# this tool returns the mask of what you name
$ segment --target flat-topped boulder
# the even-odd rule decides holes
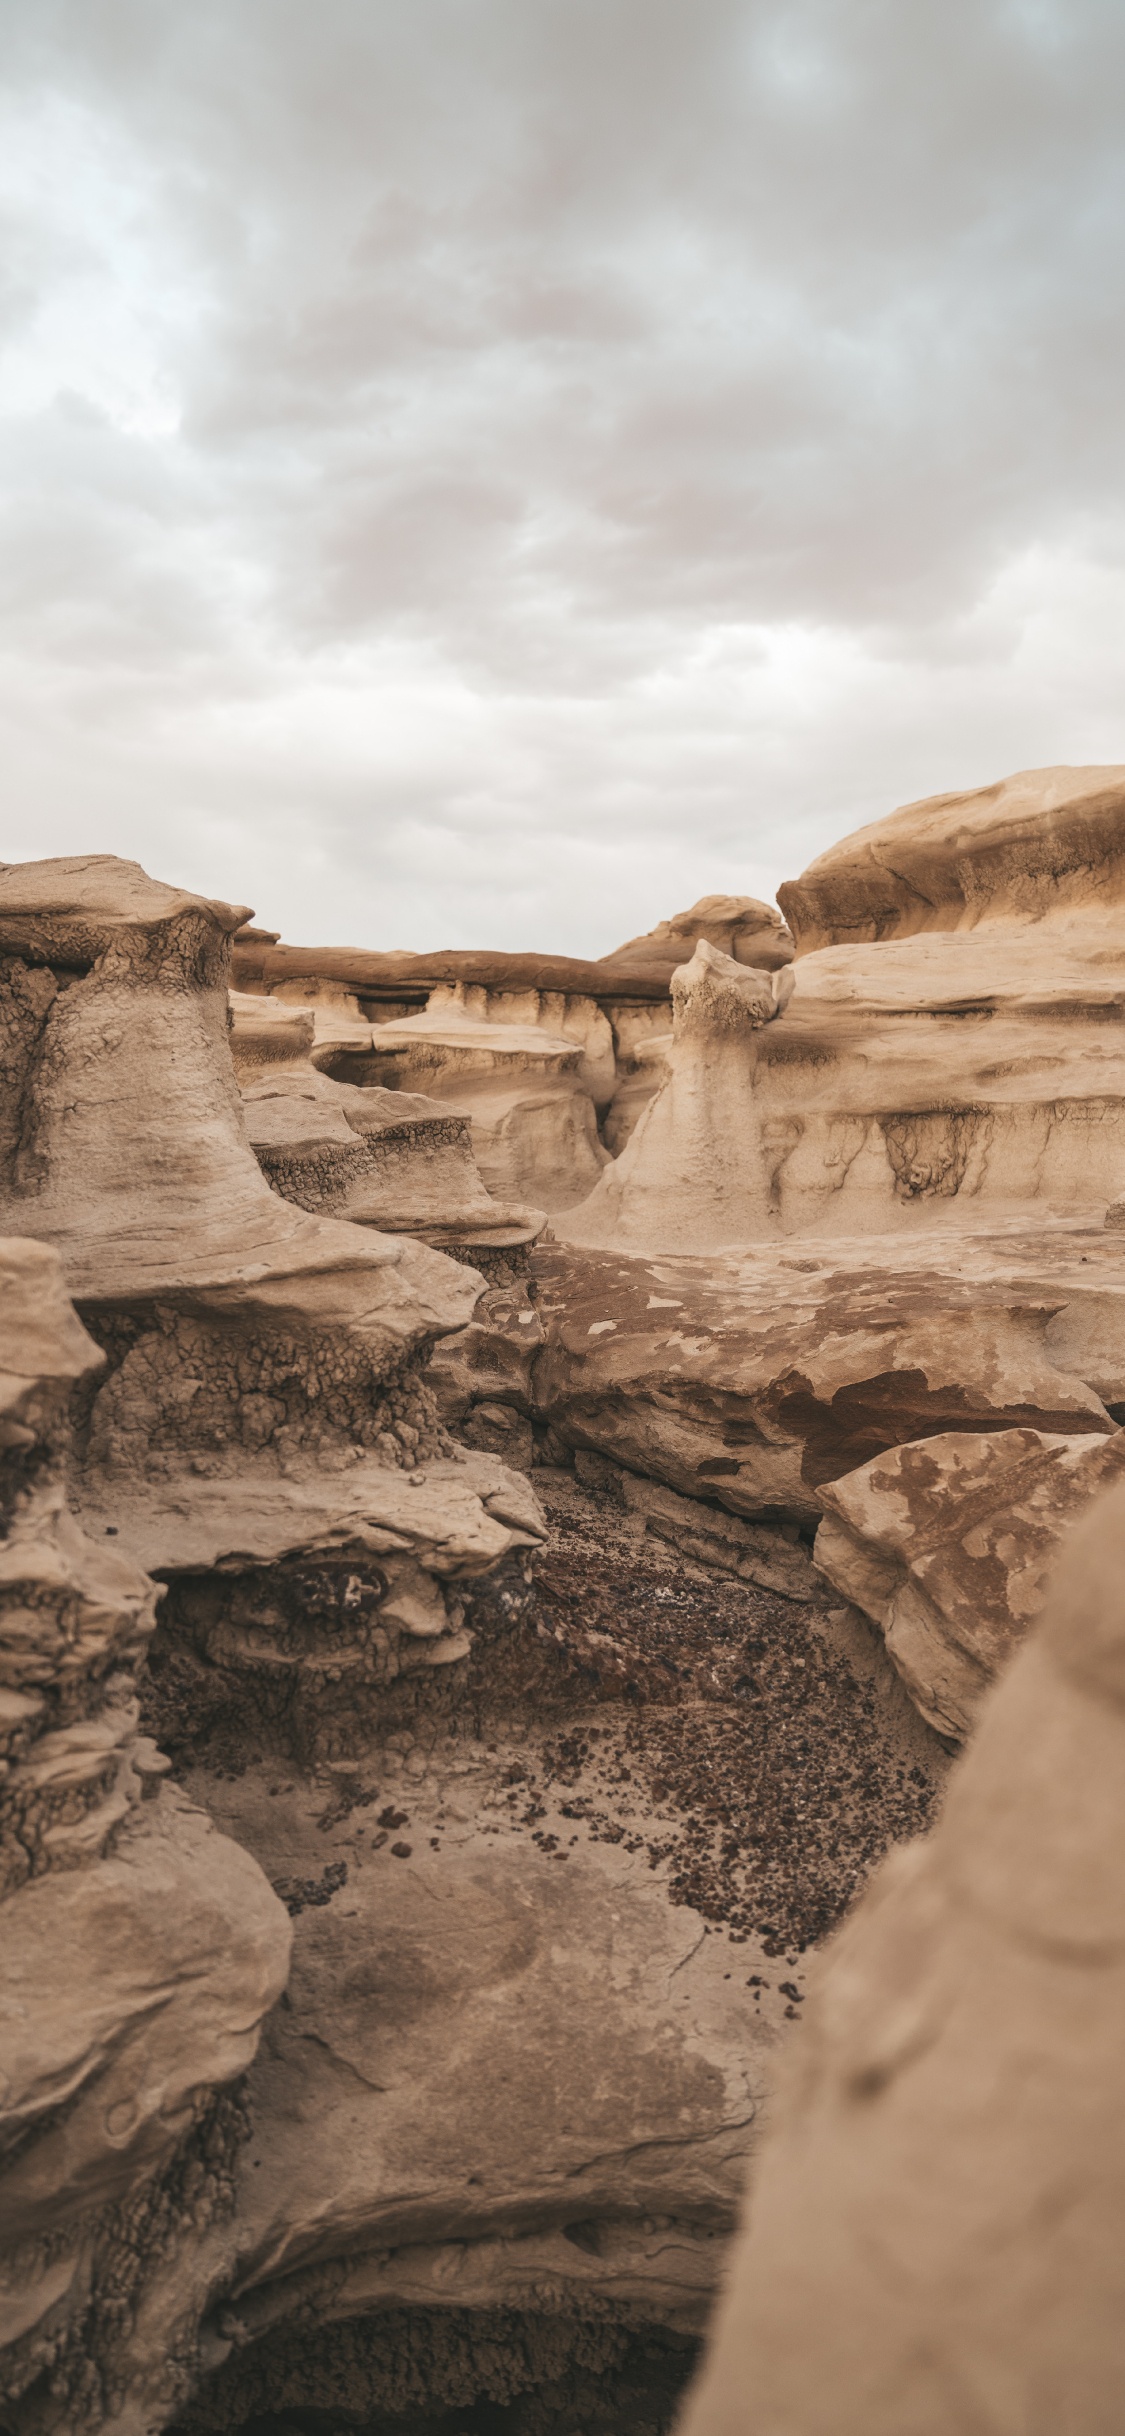
[[[202,916],[225,937],[234,937],[246,924],[249,909],[198,895],[153,879],[139,863],[109,855],[89,855],[0,864],[0,952],[20,954],[37,963],[65,963],[68,970],[87,971],[118,935],[133,930],[149,931]]]

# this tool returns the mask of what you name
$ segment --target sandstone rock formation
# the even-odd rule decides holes
[[[484,1187],[473,1153],[470,1117],[420,1094],[338,1081],[325,1068],[370,1052],[373,1028],[318,1000],[310,1006],[230,992],[231,1044],[250,1144],[271,1188],[306,1209],[395,1233],[419,1237],[435,1247],[485,1253],[521,1248],[541,1233],[546,1214],[532,1206],[497,1203]]]
[[[110,2423],[134,2436],[164,2424],[198,2373],[197,2329],[206,2293],[197,2280],[198,2252],[208,2231],[229,2209],[245,2117],[231,2090],[252,2058],[263,2018],[286,1982],[290,1937],[287,1917],[252,1857],[163,1781],[168,1765],[139,1727],[136,1673],[154,1624],[155,1587],[108,1535],[87,1537],[67,1509],[63,1476],[68,1395],[105,1365],[65,1297],[57,1255],[36,1243],[6,1238],[0,1244],[0,1939],[0,2415],[12,2430],[73,2431]]]
[[[646,975],[665,968],[669,987],[675,970],[689,961],[701,941],[744,966],[772,972],[792,962],[795,943],[786,922],[773,906],[745,897],[714,895],[699,900],[693,907],[662,922],[655,929],[625,943],[603,961],[616,973],[633,972]]]
[[[685,2436],[903,2436],[945,2436],[950,2429],[1055,2429],[1107,2436],[1119,2426],[1125,2365],[1125,2048],[1120,2037],[1125,1988],[1125,1492],[1118,1486],[1072,1537],[1041,1627],[990,1698],[931,1839],[893,1857],[825,1961],[793,2067],[786,2108],[759,2171],[705,2374],[684,2421]]]
[[[372,1075],[411,1092],[420,1086],[439,1104],[470,1113],[475,1157],[487,1187],[499,1195],[538,1197],[549,1211],[570,1206],[588,1193],[608,1158],[597,1131],[597,1114],[612,1098],[616,1075],[612,1033],[604,1013],[591,1001],[547,993],[493,993],[456,983],[435,988],[424,1012],[378,1025],[372,1054]]]
[[[459,1422],[478,1400],[507,1404],[572,1448],[587,1448],[678,1490],[763,1523],[786,1518],[814,1528],[825,1511],[827,1489],[887,1449],[947,1433],[1031,1429],[1104,1443],[1125,1400],[1125,1250],[1100,1228],[1032,1228],[997,1239],[929,1236],[902,1247],[893,1269],[870,1243],[800,1245],[697,1260],[545,1248],[535,1254],[535,1302],[512,1290],[485,1296],[471,1324],[439,1347],[432,1368],[446,1416]]]
[[[888,1651],[922,1713],[939,1732],[961,1741],[970,1731],[986,1689],[1008,1663],[1038,1617],[1061,1540],[1088,1507],[1125,1469],[1125,1431],[1101,1440],[1016,1428],[993,1434],[947,1434],[907,1444],[822,1488],[826,1513],[815,1542],[816,1564],[831,1583],[881,1627]]]
[[[469,1316],[477,1288],[423,1247],[383,1241],[296,1211],[270,1192],[249,1151],[227,1041],[227,943],[244,912],[161,887],[134,865],[93,857],[0,867],[1,1012],[7,1081],[0,1149],[0,1205],[9,1223],[59,1248],[71,1293],[107,1311],[124,1311],[139,1299],[168,1296],[222,1322],[240,1317],[248,1326],[298,1310],[311,1325],[349,1327],[378,1361],[406,1353],[428,1335]]]
[[[478,1163],[492,1192],[556,1211],[585,1200],[610,1155],[619,1153],[660,1077],[651,1046],[670,1029],[670,977],[704,936],[734,959],[774,970],[792,959],[792,938],[775,909],[745,897],[710,897],[593,965],[569,959],[446,951],[428,957],[283,947],[274,935],[244,928],[235,944],[235,976],[241,986],[235,1026],[250,1042],[255,1024],[268,1045],[269,1007],[307,1000],[316,1024],[315,1063],[342,1082],[380,1082],[433,1098],[447,1114],[469,1113]],[[257,1020],[249,996],[260,998],[263,1014]]]
[[[490,1190],[501,1198],[554,1210],[584,1199],[607,1157],[599,1131],[622,1073],[632,1074],[634,1044],[667,1027],[668,961],[658,953],[653,961],[593,964],[574,959],[444,950],[428,956],[291,947],[246,926],[235,946],[234,977],[241,993],[346,1007],[374,1027],[368,1055],[357,1040],[339,1046],[328,1067],[337,1080],[424,1089],[446,1112],[471,1117],[475,1155]]]
[[[752,899],[710,898],[603,960],[300,949],[109,857],[0,868],[0,1210],[31,1264],[62,1260],[73,1367],[56,1369],[42,1462],[20,1405],[8,1444],[54,1587],[68,1614],[29,1692],[14,1626],[9,1917],[30,1920],[21,1968],[71,2018],[32,1903],[63,1902],[85,1992],[166,2096],[168,2137],[125,2125],[116,2197],[76,2147],[46,2098],[36,2171],[80,2261],[63,2295],[51,2233],[12,2263],[17,2335],[7,2434],[230,2436],[328,2412],[425,2436],[445,2411],[502,2405],[511,2436],[664,2429],[708,2308],[806,1966],[888,1845],[922,1829],[992,1678],[1018,1680],[1059,1539],[1123,1462],[1125,1230],[1104,1213],[1125,1183],[1117,925],[1125,774],[1053,772],[912,808],[827,855],[782,898],[794,929]],[[192,2215],[198,2163],[175,2079],[192,2054],[214,2176]],[[151,2222],[161,2260],[114,2319],[110,2299]],[[155,2030],[139,2018],[163,1954],[175,1993]],[[20,2034],[63,2086],[31,1995]],[[12,1528],[21,1617],[28,1527]]]
[[[352,2399],[399,2393],[416,2328],[439,2321],[423,2395],[441,2400],[449,2344],[478,2392],[534,2385],[551,2359],[632,2375],[647,2343],[668,2401],[705,2316],[788,2005],[772,1958],[834,1916],[868,1858],[930,1799],[941,1769],[863,1653],[852,1667],[797,1537],[712,1525],[665,1489],[641,1504],[622,1474],[573,1493],[626,1544],[609,1597],[614,1630],[536,1606],[543,1512],[470,1415],[467,1447],[449,1439],[426,1365],[436,1338],[464,1338],[483,1284],[416,1236],[503,1230],[479,1185],[466,1219],[464,1132],[426,1200],[403,1156],[413,1241],[375,1229],[373,1169],[280,1199],[266,1180],[304,1125],[347,1158],[416,1113],[406,1092],[340,1079],[339,1062],[362,1059],[365,1016],[327,992],[304,1005],[252,995],[227,1034],[227,946],[242,916],[99,857],[0,874],[0,1004],[5,1030],[3,1205],[34,1263],[61,1261],[88,1330],[70,1387],[72,1534],[107,1622],[107,1548],[133,1596],[127,1666],[145,1649],[146,1742],[120,1678],[81,1711],[77,1746],[41,1737],[66,1797],[47,1819],[89,1857],[59,1918],[96,2023],[117,2022],[130,2106],[150,2074],[138,2132],[106,2082],[117,2182],[65,2142],[28,2149],[53,2208],[82,2230],[66,2301],[24,2184],[13,2181],[13,2223],[34,2245],[14,2263],[13,2436],[217,2428],[313,2399],[346,2356]],[[854,1848],[829,1887],[777,1846],[777,1891],[755,1897],[718,1857],[719,1814],[696,1816],[694,1732],[722,1742],[707,1788],[729,1782],[729,1726],[705,1637],[687,1744],[676,1724],[682,1669],[649,1648],[647,1616],[709,1609],[716,1574],[740,1636],[772,1630],[796,1715],[814,1685],[836,1706],[846,1780],[884,1783],[886,1816],[855,1811]],[[25,2054],[47,2060],[52,2106],[62,2085],[35,1991],[71,2027],[43,1889],[12,1894],[32,1906],[20,1958]],[[507,1304],[516,1376],[539,1324],[519,1275],[487,1291],[490,1320]],[[225,2097],[281,1984],[287,1925],[267,1878],[296,1924],[296,1962],[244,2089]],[[667,1720],[640,1775],[618,1756],[639,1704]],[[817,1613],[820,1656],[788,1665],[780,1615]],[[118,2255],[150,2229],[164,2261],[150,2282]],[[685,1787],[663,1798],[664,1844],[653,1844],[649,1780]],[[842,1853],[838,1793],[818,1830],[825,1852]],[[109,1805],[92,1827],[73,1787],[88,1778]],[[151,1986],[162,1970],[176,1992],[151,2028]],[[617,1617],[640,1593],[640,1628],[631,1644]],[[189,2066],[199,2123],[190,2129],[179,2093]],[[590,1028],[566,1055],[601,1054]]]
[[[1125,889],[1125,770],[1030,772],[1001,786],[911,806],[833,850],[780,896],[796,935],[795,991],[780,1023],[731,1025],[716,1000],[706,1041],[698,1037],[706,1007],[677,1015],[666,1081],[616,1163],[562,1227],[569,1241],[687,1252],[791,1236],[909,1234],[940,1226],[989,1227],[1026,1218],[1029,1208],[1098,1219],[1125,1188],[1125,1066],[1117,1014],[1125,984],[1119,913]]]
[[[924,933],[967,933],[998,924],[1033,925],[1036,943],[1057,945],[1070,933],[1086,958],[1095,933],[1111,950],[1125,858],[1125,769],[1113,765],[1032,770],[969,792],[944,794],[913,803],[848,837],[815,860],[799,881],[783,885],[778,897],[803,954],[823,947],[914,937]]]
[[[204,1663],[270,1683],[296,1734],[329,1745],[362,1729],[363,1701],[404,1666],[433,1666],[465,1654],[455,1579],[473,1576],[537,1526],[523,1485],[483,1459],[455,1464],[421,1371],[435,1336],[470,1317],[482,1281],[423,1245],[306,1213],[270,1192],[248,1144],[226,1038],[226,942],[243,914],[155,885],[135,866],[93,861],[11,867],[3,874],[0,937],[7,952],[2,1001],[14,1080],[1,1182],[11,1222],[59,1247],[75,1300],[111,1358],[82,1418],[74,1499],[149,1570],[194,1584],[190,1643]],[[303,1622],[278,1636],[272,1567],[301,1560],[323,1571],[321,1592]]]

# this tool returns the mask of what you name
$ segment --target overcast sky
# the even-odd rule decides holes
[[[1120,0],[260,0],[0,0],[0,683],[1,855],[118,851],[163,877],[247,902],[290,939],[392,946],[499,945],[596,954],[715,888],[769,894],[833,838],[913,797],[1053,761],[1125,760],[1125,346],[1125,13]]]

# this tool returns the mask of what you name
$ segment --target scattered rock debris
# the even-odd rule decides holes
[[[271,1881],[275,1891],[293,1918],[306,1909],[324,1907],[347,1881],[349,1868],[345,1860],[330,1862],[317,1878],[280,1877]]]
[[[371,2318],[320,2327],[302,2323],[261,2346],[250,2346],[197,2402],[169,2436],[624,2436],[666,2436],[699,2353],[698,2341],[660,2326],[635,2325],[604,2303],[600,2315],[557,2317],[548,2310],[386,2310]]]
[[[931,1821],[948,1761],[942,1744],[912,1720],[905,1742],[873,1679],[863,1682],[823,1632],[823,1616],[787,1598],[688,1561],[639,1531],[609,1500],[561,1474],[538,1473],[551,1524],[550,1542],[520,1570],[482,1580],[466,1619],[477,1637],[472,1673],[481,1733],[502,1677],[533,1706],[557,1707],[565,1685],[571,1714],[504,1770],[502,1809],[547,1852],[564,1858],[554,1820],[544,1829],[547,1803],[588,1838],[623,1844],[667,1871],[670,1897],[740,1939],[756,1933],[766,1954],[800,1953],[829,1935],[890,1845],[924,1831]],[[514,1654],[514,1666],[501,1667],[499,1644]]]

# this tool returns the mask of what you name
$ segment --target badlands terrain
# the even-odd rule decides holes
[[[1125,768],[1055,769],[911,806],[834,847],[769,905],[712,896],[596,962],[529,954],[305,948],[109,856],[0,865],[0,2432],[17,2436],[664,2436],[686,2400],[688,2436],[1118,2436],[1125,2361],[1125,1455]]]

